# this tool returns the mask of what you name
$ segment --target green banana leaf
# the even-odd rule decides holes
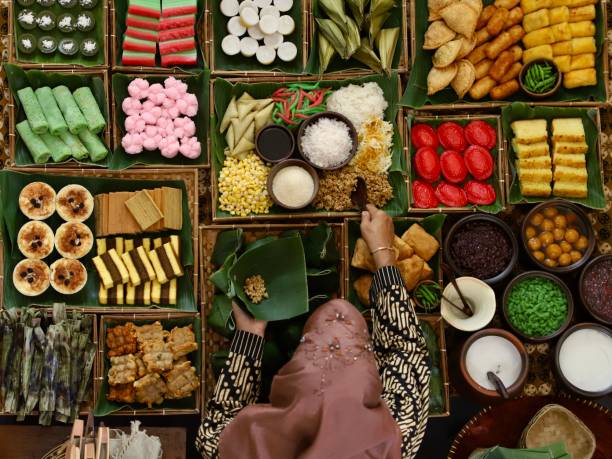
[[[4,170],[0,172],[0,209],[1,215],[0,228],[2,232],[4,263],[4,278],[8,280],[4,284],[4,308],[23,307],[33,304],[48,305],[59,303],[87,308],[100,306],[98,299],[99,281],[95,268],[91,260],[95,254],[95,245],[90,253],[81,260],[90,274],[84,289],[73,295],[61,295],[50,288],[40,297],[28,297],[19,293],[10,280],[15,266],[23,257],[17,245],[17,235],[19,230],[28,220],[19,209],[18,198],[21,189],[30,182],[37,181],[46,182],[57,191],[67,184],[79,184],[85,186],[93,195],[113,191],[134,191],[146,188],[154,188],[162,185],[182,189],[183,226],[179,234],[182,246],[182,263],[186,273],[178,279],[177,309],[192,311],[196,310],[192,279],[193,268],[194,264],[191,221],[189,213],[187,192],[183,181],[135,180],[126,180],[110,178],[40,174],[31,174]],[[52,229],[56,229],[63,221],[55,214],[45,221]],[[95,219],[93,215],[85,222],[95,234]],[[44,260],[49,264],[60,256],[54,252]],[[164,236],[171,233],[155,233],[156,236]],[[143,310],[149,307],[143,305]]]
[[[49,7],[43,7],[37,2],[25,8],[13,0],[13,18],[14,30],[15,50],[17,61],[24,63],[51,64],[68,66],[77,65],[88,67],[104,65],[104,56],[107,51],[107,39],[103,25],[106,10],[103,1],[99,1],[93,9],[87,10],[93,14],[96,23],[94,28],[88,32],[75,31],[68,33],[61,32],[57,27],[49,31],[43,31],[37,27],[32,30],[24,30],[17,20],[18,14],[24,9],[30,9],[36,14],[47,9],[57,16],[67,12],[75,15],[84,10],[77,6],[68,10],[55,3]],[[78,52],[72,56],[66,56],[57,50],[52,54],[43,54],[37,49],[31,54],[22,53],[16,44],[23,33],[33,34],[36,39],[46,36],[51,36],[58,41],[63,38],[74,38],[79,44],[86,38],[91,38],[96,40],[99,46],[99,52],[93,56],[85,56]]]
[[[196,126],[196,135],[201,145],[201,155],[192,161],[179,153],[173,158],[164,158],[158,150],[146,151],[136,155],[127,154],[121,145],[117,145],[111,161],[109,167],[113,169],[124,169],[131,166],[143,164],[150,165],[177,166],[199,166],[208,164],[208,159],[207,143],[209,122],[208,118],[209,96],[209,82],[210,72],[206,70],[196,74],[190,75],[184,79],[188,86],[188,92],[196,95],[198,100],[199,108],[197,115],[192,118]],[[121,107],[123,100],[129,96],[128,87],[133,78],[125,74],[115,73],[112,77],[112,85],[116,111],[116,119],[117,125],[113,128],[118,130],[121,138],[125,133],[124,125],[126,116]],[[151,83],[163,83],[168,76],[147,76],[146,79]]]
[[[211,275],[209,279],[211,283],[217,287],[220,291],[231,297],[233,296],[233,291],[230,280],[229,273],[230,268],[235,264],[238,257],[237,253],[230,253],[221,267]]]
[[[385,119],[394,125],[392,166],[390,167],[389,180],[393,189],[394,197],[384,208],[390,215],[397,216],[406,214],[408,205],[407,187],[404,178],[406,167],[405,156],[403,152],[403,144],[396,124],[398,92],[398,76],[395,72],[389,77],[382,75],[372,75],[344,80],[327,80],[322,82],[322,87],[328,87],[335,89],[352,84],[362,84],[368,82],[375,82],[382,88],[388,107],[385,113]],[[217,127],[217,120],[222,118],[232,97],[238,97],[245,91],[255,98],[267,98],[278,88],[285,86],[290,83],[272,83],[268,82],[256,83],[237,83],[233,84],[221,77],[214,80],[214,95],[215,115],[211,117],[211,173],[218,177],[224,161],[224,150],[227,145],[225,138],[219,131]],[[289,216],[296,211],[290,211],[273,206],[268,214]],[[232,217],[230,213],[217,208],[215,217],[243,219],[243,217]],[[324,215],[328,212],[316,210],[313,206],[299,211],[300,213],[309,212],[315,212]]]
[[[274,321],[288,319],[302,314],[308,311],[308,288],[306,280],[306,266],[303,247],[300,237],[289,237],[271,241],[264,245],[249,250],[239,257],[235,264],[229,270],[229,276],[237,295],[252,315],[259,320]],[[258,304],[253,304],[245,293],[243,288],[246,278],[258,274],[263,277],[269,297],[264,299]],[[280,265],[278,260],[284,260]]]
[[[207,324],[216,332],[229,339],[233,334],[235,330],[235,325],[232,314],[232,300],[225,295],[218,294],[214,296],[211,311],[207,318]]]
[[[439,358],[440,354],[437,333],[428,321],[420,319],[419,325],[427,346],[428,354],[428,365],[431,371],[430,386],[430,393],[429,414],[435,414],[443,413],[445,410],[445,398],[444,387]]]
[[[339,274],[335,266],[324,268],[308,268],[307,273],[308,291],[309,295],[317,295],[335,292],[340,280]]]
[[[112,43],[113,46],[117,46],[117,55],[116,60],[113,64],[117,66],[122,66],[121,62],[124,37],[127,27],[126,25],[127,11],[129,4],[129,0],[114,0],[115,16],[115,39]],[[204,33],[201,29],[204,27],[203,17],[205,8],[205,0],[196,0],[198,10],[196,16],[196,34],[197,65],[193,66],[177,66],[173,68],[187,73],[196,72],[206,68],[203,54],[204,44],[202,40]],[[161,60],[158,49],[156,59],[157,67],[150,67],[152,69],[170,72],[172,68],[161,67]],[[143,67],[143,72],[150,68]]]
[[[94,416],[105,416],[123,409],[147,411],[147,406],[142,404],[135,404],[131,405],[108,401],[106,395],[110,390],[108,382],[108,371],[110,368],[110,361],[107,355],[107,349],[105,337],[107,329],[115,326],[124,324],[126,321],[108,320],[104,322],[103,333],[101,340],[103,344],[103,377],[94,411]],[[199,316],[192,317],[182,317],[163,319],[160,321],[165,330],[169,331],[175,327],[181,327],[192,325],[196,340],[199,345],[198,350],[186,355],[196,369],[196,374],[202,376],[201,358],[202,348],[201,324]],[[192,395],[184,399],[172,400],[166,400],[160,405],[154,405],[155,408],[172,409],[196,409],[196,397],[194,392]],[[138,326],[152,323],[156,320],[133,320],[132,322]]]
[[[408,84],[405,93],[399,103],[414,108],[418,108],[430,105],[433,106],[443,104],[463,104],[468,108],[471,103],[480,103],[493,101],[488,96],[478,101],[473,101],[467,94],[465,100],[459,100],[453,90],[449,87],[431,96],[427,96],[427,77],[432,66],[432,58],[435,50],[423,50],[424,35],[429,25],[427,14],[418,14],[415,19],[415,27],[412,31],[415,41],[415,51],[412,57],[412,65]],[[603,15],[603,5],[596,5],[596,44],[598,52],[596,56],[597,70],[597,85],[567,90],[562,85],[557,93],[545,100],[549,102],[582,101],[605,102],[607,78],[603,70],[603,59],[609,59],[604,54],[605,49],[604,45],[607,18]],[[531,102],[537,102],[530,99],[520,90],[506,100],[497,102],[512,102],[516,101]],[[416,11],[427,12],[427,0],[416,0]],[[483,0],[484,7],[495,2],[493,0]]]
[[[503,190],[500,184],[500,171],[498,167],[499,145],[503,140],[498,138],[498,142],[494,148],[489,150],[494,162],[494,168],[493,173],[485,182],[493,186],[496,194],[496,199],[494,203],[489,205],[474,205],[468,204],[468,207],[484,212],[495,214],[503,211]],[[412,181],[418,178],[414,167],[412,167],[412,158],[416,153],[416,149],[410,140],[410,136],[408,136],[407,143],[409,143],[409,153],[410,163],[409,167],[410,173],[410,182],[408,187],[409,201],[412,205]],[[447,121],[443,118],[430,119],[425,123],[437,129],[439,125]],[[414,123],[422,123],[422,121],[415,121],[414,115],[407,115],[406,120],[409,134],[411,130]],[[464,127],[473,120],[467,118],[466,119],[452,120],[463,127]],[[484,121],[494,128],[496,133],[498,126],[496,120],[490,119],[485,119]],[[472,177],[468,175],[467,179],[463,182],[457,185],[461,187]],[[441,145],[437,150],[438,154],[442,154],[444,149]],[[444,210],[449,208],[440,203],[437,207]],[[438,182],[431,185],[435,186]]]
[[[213,36],[213,46],[211,52],[214,53],[214,71],[273,72],[279,72],[289,74],[300,74],[304,73],[303,61],[303,43],[306,38],[306,26],[303,22],[303,4],[302,0],[295,0],[290,11],[282,13],[291,16],[295,23],[295,29],[293,33],[284,37],[284,41],[288,41],[294,43],[297,48],[297,54],[295,59],[290,62],[284,62],[277,57],[272,64],[267,66],[259,63],[255,56],[248,58],[238,54],[233,56],[229,56],[224,53],[221,47],[222,40],[228,34],[227,29],[228,18],[220,12],[220,1],[213,1],[209,3],[211,9]]]
[[[333,229],[325,223],[321,223],[302,237],[305,252],[307,267],[321,267],[338,264],[339,259],[339,252],[337,247],[337,243]]]
[[[52,88],[61,85],[65,85],[72,91],[85,86],[90,88],[107,123],[107,129],[110,129],[111,120],[107,111],[105,87],[102,79],[95,76],[61,73],[38,70],[25,70],[16,65],[5,63],[3,67],[7,77],[9,88],[13,95],[15,115],[15,125],[27,118],[16,92],[26,87],[31,87],[35,90],[41,87],[48,86]],[[36,165],[29,151],[16,130],[14,158],[17,166],[25,166]],[[108,166],[112,156],[112,151],[109,147],[109,154],[100,162],[83,161],[78,163],[99,166]],[[52,163],[55,164],[64,164],[78,161],[72,159],[63,163]]]
[[[371,71],[368,66],[352,58],[345,60],[341,59],[339,55],[335,54],[325,72],[326,73],[344,72],[352,70]],[[311,52],[306,69],[308,74],[322,74],[318,51],[319,47],[319,35],[317,32],[318,28],[315,21],[314,28],[312,32],[311,45]],[[382,28],[402,27],[403,14],[401,2],[396,2],[388,19],[382,24]],[[397,70],[404,45],[404,38],[401,32],[397,43],[392,62],[392,68]],[[327,18],[320,5],[318,0],[313,0],[311,3],[312,13],[315,18]],[[362,22],[361,36],[368,38],[368,31],[365,25],[367,21]],[[369,4],[365,9],[365,13],[369,13]]]
[[[238,229],[229,230],[221,232],[217,237],[211,258],[211,263],[215,266],[221,266],[230,254],[234,254],[241,248],[243,241],[243,228],[236,228]]]
[[[606,209],[606,199],[601,175],[599,135],[597,121],[597,109],[592,108],[554,107],[546,107],[540,106],[530,107],[522,103],[514,103],[502,108],[502,123],[503,133],[508,145],[507,155],[511,174],[511,184],[508,198],[509,204],[535,203],[545,201],[552,198],[545,198],[525,197],[521,194],[519,181],[515,165],[516,155],[511,145],[513,134],[510,126],[515,120],[542,118],[547,119],[549,132],[552,130],[551,121],[556,118],[563,117],[577,117],[582,119],[585,131],[586,141],[589,149],[586,155],[588,178],[588,196],[584,198],[562,198],[564,199],[594,209]]]
[[[346,221],[348,233],[349,256],[347,262],[349,265],[349,283],[347,300],[360,310],[365,310],[369,308],[362,304],[359,300],[353,286],[354,282],[362,275],[367,272],[350,266],[351,261],[354,251],[356,242],[361,236],[360,225],[360,221],[356,219],[350,219]],[[421,219],[412,217],[398,218],[394,218],[395,233],[400,237],[412,224],[417,223],[423,227],[423,229],[436,238],[442,247],[442,229],[446,216],[445,214],[434,214]],[[441,249],[427,262],[434,272],[434,280],[438,280],[440,273],[440,264],[442,260]]]
[[[267,244],[271,242],[280,239],[278,238],[280,237],[271,235],[272,236],[267,236],[250,242],[245,245],[245,252],[252,250],[259,247]]]

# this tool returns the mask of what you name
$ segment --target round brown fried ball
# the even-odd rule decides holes
[[[544,216],[548,218],[552,218],[556,216],[559,213],[557,208],[550,206],[552,207],[547,207],[543,212]]]
[[[563,229],[567,227],[567,219],[565,215],[561,215],[561,214],[554,217],[554,223],[557,228],[561,228]]]
[[[560,228],[555,228],[553,231],[554,240],[557,241],[561,241],[564,239],[565,231],[564,229]]]
[[[558,266],[558,264],[557,260],[549,259],[551,258],[546,258],[543,262],[544,265],[548,267],[553,267],[553,268]]]
[[[560,256],[562,252],[561,247],[557,244],[551,244],[547,246],[546,250],[546,254],[547,258],[555,260],[557,260]]]
[[[554,222],[550,219],[544,219],[541,224],[540,226],[541,230],[546,231],[553,231],[553,230],[555,227]]]
[[[534,251],[533,254],[534,258],[540,262],[544,261],[545,257],[545,255],[543,251],[537,250],[538,251]]]
[[[568,212],[566,215],[566,219],[568,224],[574,223],[577,219],[577,218],[576,214],[572,212]]]
[[[542,245],[546,246],[547,245],[553,243],[554,239],[553,233],[549,231],[545,231],[541,233],[540,232],[539,238],[542,243]]]
[[[575,243],[579,239],[580,235],[577,230],[573,228],[568,228],[570,229],[567,229],[564,236],[566,241],[571,244]]]
[[[560,266],[567,266],[571,264],[572,263],[571,256],[569,253],[562,253],[558,259],[558,262]]]
[[[540,225],[544,219],[544,216],[540,213],[538,212],[533,215],[530,220],[530,223],[535,226],[540,226]]]
[[[582,258],[582,253],[576,250],[572,250],[570,253],[572,263],[576,263],[578,261]]]
[[[589,244],[589,239],[585,236],[580,236],[579,238],[574,245],[574,246],[577,250],[582,251],[586,250]]]
[[[529,239],[535,236],[537,233],[536,229],[532,226],[528,226],[525,231],[525,235],[527,239]]]
[[[570,253],[573,248],[571,244],[564,240],[559,243],[559,244],[561,248],[564,253]]]
[[[542,247],[542,243],[539,238],[535,237],[533,237],[528,240],[528,246],[530,250],[534,251],[538,250]]]

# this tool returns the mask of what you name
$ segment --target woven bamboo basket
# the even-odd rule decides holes
[[[15,171],[26,173],[41,173],[57,175],[80,176],[107,178],[115,178],[127,180],[180,180],[184,181],[188,197],[188,204],[192,227],[193,258],[194,262],[192,279],[195,299],[197,305],[198,297],[198,231],[199,207],[198,174],[197,170],[177,169],[132,169],[121,171],[113,171],[102,169],[81,169],[11,168]],[[142,306],[111,306],[86,307],[72,306],[66,306],[71,310],[78,310],[85,313],[144,313],[152,310]],[[4,271],[0,271],[0,309],[4,308],[3,281]],[[156,308],[154,310],[163,310],[178,311],[174,308]],[[3,248],[0,243],[0,261],[3,253]]]
[[[103,8],[102,20],[102,26],[104,33],[103,53],[104,61],[103,65],[89,66],[87,67],[79,65],[48,63],[35,63],[18,60],[16,55],[15,32],[15,25],[13,19],[13,5],[16,0],[9,0],[5,2],[8,9],[8,63],[18,64],[25,69],[32,69],[34,68],[43,70],[47,69],[51,70],[64,69],[107,69],[109,65],[108,47],[109,39],[108,15],[109,3],[112,4],[112,0],[101,0]],[[5,5],[0,5],[1,8]]]
[[[426,116],[415,113],[414,122],[429,122],[435,120],[455,121],[458,120],[493,120],[497,125],[498,152],[496,164],[498,175],[498,182],[502,211],[506,208],[506,198],[508,191],[506,184],[508,183],[507,156],[507,146],[502,133],[501,124],[501,117],[496,115],[472,114],[468,113],[460,115],[431,115]],[[404,146],[408,171],[407,180],[408,194],[409,198],[408,203],[408,212],[421,214],[442,213],[473,212],[478,212],[477,206],[453,207],[438,207],[434,209],[423,209],[412,206],[412,198],[411,175],[412,163],[410,155],[410,135],[408,123],[404,121],[404,139],[406,139]],[[404,110],[406,115],[411,111],[409,110]]]
[[[122,314],[102,315],[99,322],[98,361],[97,376],[95,379],[94,390],[96,395],[99,394],[105,375],[105,351],[106,341],[104,333],[105,331],[105,323],[109,321],[120,321],[124,322],[133,321],[147,321],[154,322],[158,320],[161,321],[168,319],[187,318],[191,318],[195,319],[200,317],[199,313],[181,312],[168,312],[160,313],[132,314]],[[143,405],[143,408],[133,409],[125,407],[106,416],[145,416],[188,415],[199,414],[201,405],[201,390],[194,390],[195,401],[194,407],[187,409],[166,409],[158,407],[149,409]],[[204,335],[202,335],[202,340],[199,344],[202,356],[203,355],[205,346]],[[203,364],[200,371],[204,371]],[[200,380],[202,380],[202,374],[200,374]]]
[[[210,166],[210,151],[211,145],[210,136],[207,135],[205,141],[203,138],[200,142],[206,142],[207,146],[207,153],[206,162],[203,164],[187,164],[183,165],[177,164],[169,164],[165,166],[162,164],[156,164],[152,165],[146,164],[139,164],[135,167],[147,169],[152,168],[166,168],[188,169],[192,170],[194,168],[198,169],[207,168]],[[121,110],[120,106],[116,105],[114,99],[114,94],[111,93],[110,96],[113,100],[112,123],[113,127],[112,134],[112,143],[115,150],[121,145],[122,133],[122,129],[119,125],[117,116],[117,112]],[[162,77],[171,74],[167,73],[165,74],[161,73],[135,74],[127,74],[126,76],[134,79],[137,78]],[[178,79],[185,79],[194,75],[185,73],[178,73],[171,75]],[[160,162],[163,158],[160,155]]]
[[[400,74],[407,74],[410,68],[409,53],[409,27],[408,25],[410,10],[409,4],[410,0],[401,0],[402,11],[401,16],[402,21],[400,34],[401,42],[400,58],[397,67],[394,69]],[[341,70],[334,72],[326,72],[325,75],[336,75],[350,73],[358,75],[365,75],[374,74],[375,72],[368,68],[359,69]],[[313,42],[313,37],[316,32],[315,17],[313,12],[311,3],[309,3],[308,14],[308,19],[310,35],[310,41]],[[313,52],[318,52],[318,50],[314,50]]]
[[[213,2],[219,0],[206,0],[205,19],[205,34],[206,38],[205,55],[205,59],[211,71],[214,76],[222,76],[263,77],[274,77],[285,76],[288,74],[278,71],[254,70],[256,71],[234,70],[220,69],[216,67],[215,58],[215,46],[213,16],[212,12]],[[310,49],[310,40],[309,17],[310,5],[308,0],[302,0],[302,9],[301,13],[302,17],[302,68],[305,70],[308,60]]]
[[[178,75],[184,74],[188,75],[203,70],[190,67],[188,71],[178,67],[154,67],[132,66],[126,66],[121,64],[121,50],[119,47],[121,37],[117,36],[116,23],[117,16],[116,15],[115,2],[111,0],[109,9],[110,27],[110,37],[109,41],[110,45],[110,66],[114,72],[129,73],[142,72],[151,74],[156,73]],[[199,13],[201,16],[196,25],[196,35],[199,40],[196,40],[196,46],[205,49],[206,45],[205,30],[205,22],[206,10],[203,13]]]
[[[79,409],[79,415],[86,416],[95,406],[97,399],[97,392],[95,389],[95,382],[99,376],[98,371],[99,364],[98,359],[98,352],[96,352],[91,370],[90,395],[88,403],[83,403]],[[93,317],[92,338],[92,342],[97,350],[99,345],[98,332],[98,317],[90,311],[86,315]],[[44,308],[43,313],[49,318],[51,318],[53,314],[53,308]],[[11,417],[16,416],[13,414],[8,414],[0,411],[0,417]],[[27,416],[39,416],[39,410],[37,409]]]
[[[231,229],[243,228],[246,240],[258,239],[270,235],[275,235],[288,230],[296,230],[311,229],[318,226],[314,223],[296,223],[283,224],[255,224],[233,225],[213,225],[200,227],[200,243],[201,299],[201,310],[203,329],[203,335],[206,343],[203,354],[203,364],[204,374],[202,380],[202,386],[203,400],[207,400],[212,395],[216,381],[212,367],[212,354],[223,348],[229,347],[229,341],[206,326],[207,318],[211,311],[215,288],[209,281],[210,276],[214,271],[211,259],[217,237],[220,232]],[[344,272],[346,264],[343,256],[344,232],[342,223],[329,223],[335,235],[338,251],[340,258],[338,265],[338,271],[340,278],[339,293],[341,298],[345,297],[344,285],[342,280],[345,276]]]
[[[550,106],[589,107],[607,105],[610,94],[610,90],[608,85],[609,79],[609,59],[608,48],[609,44],[608,31],[608,21],[604,20],[603,42],[601,52],[601,60],[600,64],[603,70],[602,74],[605,82],[605,101],[543,101],[536,100],[524,102],[530,105]],[[486,102],[469,102],[431,105],[427,105],[417,108],[417,110],[460,110],[483,109],[489,109],[501,107],[509,104],[505,101],[490,101]],[[422,16],[417,16],[416,9],[416,0],[410,0],[410,43],[411,63],[413,64],[416,57],[416,20]],[[607,0],[601,0],[599,3],[603,17],[608,19],[607,6]]]
[[[301,212],[277,214],[265,214],[251,215],[244,217],[240,216],[218,217],[217,212],[219,195],[217,173],[212,160],[210,161],[212,217],[213,222],[219,224],[224,223],[247,222],[310,219],[333,219],[355,217],[359,216],[360,212],[355,210],[342,212],[331,211],[321,212]],[[287,75],[274,78],[274,82],[279,83],[329,81],[338,81],[349,80],[354,78],[363,77],[364,73],[356,73],[346,72],[342,74],[326,75],[322,77],[316,76],[291,76]],[[257,83],[268,82],[269,78],[266,79],[246,77],[247,78],[225,78],[225,80],[233,84],[240,83]],[[398,132],[403,145],[404,143],[404,118],[401,108],[398,112],[396,121]],[[215,116],[214,95],[214,85],[215,79],[210,79],[210,117]],[[398,94],[401,94],[401,78],[398,78]],[[214,153],[209,149],[210,159]]]
[[[72,160],[62,163],[55,163],[51,162],[44,164],[33,164],[25,166],[16,166],[15,161],[16,129],[16,118],[15,99],[11,91],[8,89],[9,101],[8,109],[9,113],[9,146],[10,156],[5,166],[8,168],[16,167],[31,168],[67,169],[66,168],[99,168],[103,167],[90,164],[85,164]],[[111,112],[110,93],[110,85],[108,71],[101,69],[85,69],[81,68],[65,69],[54,69],[50,70],[55,73],[68,74],[73,74],[88,77],[97,77],[101,78],[104,84],[106,102],[105,107],[108,115],[107,124],[103,132],[103,139],[107,147],[111,150],[111,121],[112,117]],[[45,70],[39,67],[35,70]],[[27,69],[35,69],[31,67]]]

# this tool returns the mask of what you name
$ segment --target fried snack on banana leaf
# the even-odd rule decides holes
[[[158,373],[151,373],[146,375],[142,378],[135,381],[133,385],[135,389],[136,397],[136,402],[146,404],[149,408],[153,408],[153,404],[161,404],[164,400],[164,396],[167,391],[166,383],[162,379]]]
[[[145,352],[142,359],[145,365],[148,372],[155,373],[160,373],[172,369],[173,365],[173,354],[169,349],[166,344],[164,349],[159,351]]]
[[[141,326],[136,326],[135,328],[139,346],[142,347],[145,342],[150,341],[163,341],[166,336],[167,336],[168,332],[163,330],[163,328],[160,322],[157,321],[152,324],[149,324]]]
[[[183,327],[174,327],[170,333],[167,341],[171,351],[175,360],[192,352],[198,349],[198,346],[195,340],[195,335],[191,325]]]
[[[142,354],[138,354],[134,356],[137,368],[137,377],[140,378],[144,376],[147,372],[147,370],[146,366],[143,361],[143,356]]]
[[[164,374],[167,386],[167,392],[164,398],[171,399],[179,399],[187,397],[200,386],[199,379],[196,373],[195,367],[191,366],[191,362],[187,361],[175,366],[172,370]]]
[[[133,383],[127,383],[114,386],[110,386],[110,390],[107,396],[107,400],[112,401],[123,403],[134,403],[136,400],[135,395],[135,391]]]
[[[122,384],[132,383],[136,380],[138,368],[135,356],[131,354],[115,357],[110,359],[112,365],[108,373],[108,381],[111,386]]]
[[[137,342],[135,328],[133,323],[129,322],[128,323],[111,328],[108,329],[106,339],[106,344],[109,350],[107,355],[111,357],[135,353],[137,350]]]

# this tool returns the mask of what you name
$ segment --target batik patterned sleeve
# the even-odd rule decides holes
[[[373,341],[375,354],[383,385],[383,397],[400,428],[403,436],[402,455],[404,459],[414,458],[423,439],[428,417],[430,371],[427,362],[427,347],[419,326],[417,318],[409,299],[409,295],[399,271],[396,267],[388,266],[380,269],[375,273],[370,294],[370,298],[373,311]]]
[[[214,459],[218,458],[218,445],[221,432],[233,419],[243,407],[255,403],[259,395],[261,378],[261,365],[264,341],[262,337],[243,331],[237,331],[232,341],[228,357],[218,379],[213,396],[207,405],[205,418],[199,429],[196,440],[196,447],[203,458]]]

